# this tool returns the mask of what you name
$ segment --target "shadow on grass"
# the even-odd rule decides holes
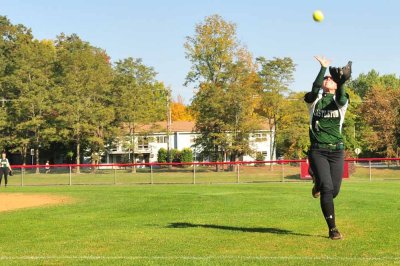
[[[198,227],[216,229],[233,231],[237,231],[253,233],[267,233],[281,235],[286,235],[307,236],[313,236],[313,235],[298,233],[288,230],[276,228],[265,228],[261,227],[253,228],[240,227],[226,226],[221,225],[205,224],[180,223],[172,223],[166,227],[171,228],[189,228]]]

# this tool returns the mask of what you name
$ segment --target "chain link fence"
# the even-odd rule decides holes
[[[155,163],[133,164],[101,164],[93,165],[89,164],[29,165],[13,165],[13,175],[8,177],[8,185],[13,186],[38,186],[61,185],[119,185],[142,184],[213,184],[283,182],[309,182],[310,178],[301,174],[301,165],[307,162],[304,160],[281,160],[277,161],[230,162],[217,163],[213,162],[191,163]],[[362,182],[385,181],[393,181],[400,180],[400,158],[363,158],[345,160],[348,165],[349,182],[358,181]]]

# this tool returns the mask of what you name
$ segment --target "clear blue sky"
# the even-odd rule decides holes
[[[275,57],[291,57],[297,65],[295,81],[290,88],[295,91],[308,91],[319,69],[319,64],[313,59],[313,55],[325,55],[333,60],[332,65],[339,66],[346,64],[349,59],[353,61],[353,78],[374,69],[383,74],[395,74],[399,77],[400,51],[400,0],[383,0],[379,1],[365,0],[338,0],[332,1],[300,0],[203,0],[199,1],[181,0],[142,0],[138,1],[120,0],[0,0],[0,14],[9,18],[13,24],[23,24],[31,29],[36,39],[53,39],[62,32],[69,34],[76,33],[84,40],[95,46],[105,49],[113,61],[129,57],[142,58],[146,65],[154,67],[158,74],[157,78],[172,88],[174,96],[181,95],[187,104],[193,96],[193,87],[183,87],[185,77],[190,68],[190,64],[185,58],[184,42],[186,36],[193,36],[195,24],[202,22],[205,17],[214,14],[219,14],[226,20],[237,24],[238,39],[250,50],[254,57],[261,56],[271,59]],[[317,9],[323,10],[326,19],[321,23],[315,23],[312,19],[312,12]]]

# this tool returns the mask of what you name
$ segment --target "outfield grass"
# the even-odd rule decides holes
[[[400,215],[400,182],[345,182],[340,195],[336,200],[337,222],[339,228],[346,238],[342,241],[333,241],[327,238],[327,229],[319,207],[319,202],[310,196],[311,183],[280,183],[225,185],[157,185],[107,186],[8,187],[6,191],[10,193],[45,193],[73,197],[76,203],[64,205],[5,212],[0,213],[0,264],[11,265],[227,265],[387,265],[400,263],[399,234],[398,228]],[[1,186],[0,194],[6,190]]]

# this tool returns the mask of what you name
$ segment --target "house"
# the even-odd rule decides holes
[[[127,163],[131,161],[131,157],[134,151],[137,163],[157,162],[158,151],[160,148],[169,149],[176,149],[181,150],[185,148],[193,149],[194,161],[196,161],[198,152],[192,147],[199,133],[194,132],[195,122],[191,121],[175,121],[171,123],[169,130],[167,130],[167,121],[162,122],[158,122],[152,125],[146,125],[139,127],[135,136],[125,136],[116,140],[114,144],[110,146],[105,154],[105,163]],[[263,153],[265,160],[269,160],[271,145],[271,138],[274,139],[274,131],[269,129],[267,125],[262,125],[262,129],[258,130],[251,135],[250,143],[254,151]],[[245,155],[239,160],[248,161],[255,161],[254,155]],[[277,156],[273,154],[273,160]],[[134,147],[131,143],[135,143]]]

